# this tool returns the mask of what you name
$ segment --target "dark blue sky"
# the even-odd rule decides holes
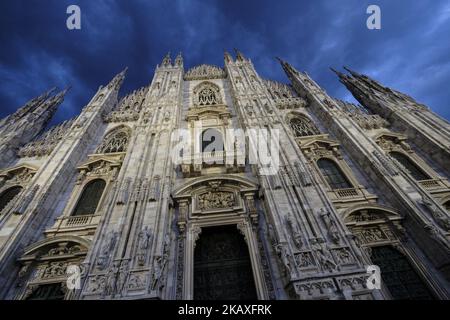
[[[347,66],[373,77],[384,84],[409,94],[430,107],[445,118],[450,119],[450,1],[364,0],[306,0],[276,1],[246,0],[206,1],[180,0],[176,1],[110,0],[69,1],[63,0],[1,0],[0,5],[0,118],[12,112],[28,100],[53,86],[64,87],[72,84],[72,88],[56,116],[54,123],[73,116],[88,102],[99,86],[106,83],[126,65],[130,69],[121,94],[148,84],[152,78],[155,67],[167,52],[183,52],[186,68],[203,63],[223,65],[223,50],[231,51],[235,47],[251,58],[259,74],[265,78],[286,82],[286,77],[274,57],[280,56],[302,71],[306,71],[334,97],[350,100],[350,95],[329,68]],[[82,30],[70,32],[66,27],[66,7],[71,4],[79,5],[82,12]],[[374,31],[366,29],[366,9],[369,4],[378,4],[382,11],[382,30]]]

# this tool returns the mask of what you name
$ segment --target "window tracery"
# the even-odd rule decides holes
[[[210,82],[204,82],[197,86],[194,90],[194,105],[200,106],[204,106],[217,105],[222,104],[222,98],[220,92],[220,90],[218,86]]]
[[[294,133],[296,137],[300,137],[320,134],[320,132],[316,127],[311,120],[305,117],[301,116],[295,116],[297,117],[291,119],[290,122],[290,126],[294,132]]]
[[[129,141],[130,134],[129,129],[125,127],[117,128],[108,134],[107,134],[102,143],[97,149],[96,153],[109,153],[126,152]]]

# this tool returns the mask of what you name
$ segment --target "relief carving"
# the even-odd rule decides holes
[[[231,192],[227,192],[221,191],[213,192],[209,191],[209,192],[202,194],[198,196],[198,206],[200,210],[204,211],[214,209],[232,208],[235,204],[235,195]]]

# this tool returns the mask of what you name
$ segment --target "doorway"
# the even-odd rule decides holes
[[[199,240],[197,241],[194,253],[194,300],[256,300],[257,296],[248,247],[243,236],[239,232],[235,224],[226,226],[208,227],[202,229]]]

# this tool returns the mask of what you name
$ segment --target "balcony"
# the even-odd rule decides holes
[[[52,234],[64,232],[65,233],[73,231],[77,231],[78,232],[83,230],[87,231],[90,229],[95,229],[100,221],[101,215],[80,215],[76,216],[62,217],[57,218],[53,226],[45,231],[46,234]]]
[[[426,180],[422,180],[418,181],[421,186],[428,190],[429,189],[448,189],[449,187],[449,185],[446,179],[430,179]]]
[[[335,189],[327,191],[329,196],[331,200],[337,205],[341,204],[357,202],[371,202],[375,201],[377,197],[372,194],[370,194],[364,187],[360,186],[356,188]]]

